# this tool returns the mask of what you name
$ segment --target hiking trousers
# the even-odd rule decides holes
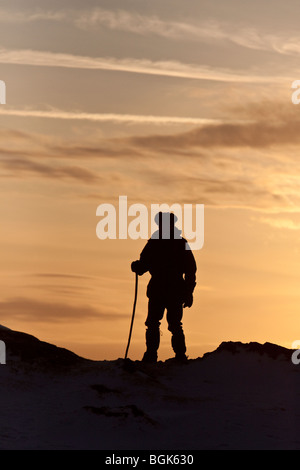
[[[166,317],[168,325],[168,330],[172,333],[171,341],[172,347],[176,355],[179,356],[185,354],[186,350],[185,338],[182,326],[183,308],[181,300],[168,299],[164,300],[160,298],[150,297],[148,304],[148,315],[145,324],[147,328],[146,331],[146,345],[148,353],[152,354],[156,354],[160,343],[160,323],[164,315],[165,309],[167,312]]]

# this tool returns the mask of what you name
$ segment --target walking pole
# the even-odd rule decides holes
[[[131,338],[132,331],[134,319],[136,306],[138,290],[138,275],[136,272],[135,279],[135,294],[133,308],[129,335],[128,342],[125,354],[125,361],[127,358],[127,356]]]

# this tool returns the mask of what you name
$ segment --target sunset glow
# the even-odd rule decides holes
[[[0,325],[35,335],[40,339],[69,349],[84,357],[101,360],[123,357],[128,336],[134,291],[134,276],[129,266],[139,255],[146,241],[142,239],[99,239],[96,233],[98,205],[106,203],[117,206],[120,196],[127,196],[128,204],[204,204],[204,246],[193,252],[198,266],[193,306],[184,310],[183,321],[189,358],[196,358],[214,349],[223,341],[267,341],[288,347],[299,338],[300,280],[300,106],[292,102],[292,83],[300,78],[299,65],[300,44],[297,0],[282,1],[222,2],[208,0],[96,1],[2,0],[0,10],[0,79],[6,84],[6,104],[0,104],[1,258]],[[146,288],[149,278],[148,273],[140,278],[138,303],[129,357],[140,360],[145,348]],[[159,360],[172,357],[169,332],[163,320]]]

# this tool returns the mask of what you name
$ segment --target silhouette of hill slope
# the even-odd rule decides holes
[[[7,363],[15,363],[16,361],[20,364],[33,364],[47,366],[67,366],[76,365],[88,361],[68,350],[40,340],[29,334],[12,330],[2,326],[0,326],[0,340],[4,341],[6,345],[6,349]]]
[[[287,360],[291,360],[291,357],[293,350],[284,347],[268,342],[261,344],[257,342],[244,343],[240,342],[222,342],[218,348],[215,351],[203,354],[205,358],[213,354],[220,354],[225,351],[229,352],[233,354],[246,353],[254,353],[260,355],[260,356],[265,355],[273,359],[277,359],[279,358]]]
[[[7,348],[7,364],[0,367],[1,406],[0,411],[0,450],[33,449],[96,449],[109,451],[128,450],[152,450],[251,449],[300,449],[300,366],[294,365],[291,360],[292,350],[270,343],[258,343],[224,342],[215,350],[197,359],[189,360],[187,364],[178,364],[170,360],[151,365],[143,365],[138,361],[132,361],[133,368],[125,369],[123,359],[112,361],[95,361],[84,359],[69,351],[39,340],[28,334],[10,330],[0,326],[0,340],[5,341]]]
[[[0,325],[0,340],[4,341],[7,346],[7,360],[15,361],[17,357],[19,361],[26,363],[50,364],[55,365],[59,364],[64,365],[75,365],[81,363],[87,363],[90,359],[83,358],[65,348],[59,347],[47,342],[38,339],[30,334],[9,329]],[[246,353],[254,353],[261,356],[266,355],[271,358],[275,359],[280,358],[290,360],[293,350],[271,343],[267,342],[263,344],[256,342],[245,343],[228,341],[229,342],[222,342],[216,350],[204,354],[202,359],[206,358],[209,356],[221,354],[223,352],[229,352],[233,354]]]

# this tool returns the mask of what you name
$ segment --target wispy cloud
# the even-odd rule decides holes
[[[217,124],[221,122],[220,120],[191,117],[169,116],[139,115],[108,113],[88,113],[79,111],[75,112],[66,111],[54,109],[45,111],[46,110],[22,109],[13,109],[6,107],[0,107],[0,115],[22,117],[57,119],[70,120],[82,120],[102,122],[110,122],[134,124],[146,124],[148,123],[160,125],[166,124],[170,125],[175,124],[191,124],[198,125]]]
[[[56,185],[59,180],[81,181],[88,184],[82,186],[81,197],[92,197],[100,200],[97,190],[101,191],[105,198],[113,197],[124,189],[129,198],[146,199],[156,201],[159,186],[159,198],[176,198],[190,203],[201,202],[216,207],[246,208],[271,214],[276,212],[289,213],[300,211],[300,193],[297,175],[300,170],[300,165],[297,157],[300,141],[299,132],[300,114],[294,105],[286,106],[279,102],[256,106],[248,105],[248,109],[240,110],[243,118],[240,122],[205,124],[184,132],[164,133],[160,132],[142,136],[134,135],[128,137],[100,138],[96,136],[82,140],[47,139],[43,136],[32,136],[21,133],[19,137],[9,131],[1,133],[2,141],[2,152],[4,157],[7,149],[8,155],[1,160],[1,170],[16,178],[25,178],[32,175],[54,179]],[[110,159],[117,159],[116,165]],[[238,110],[233,113],[238,118]],[[25,153],[22,157],[21,151],[22,147]]]
[[[60,166],[54,163],[48,164],[22,157],[18,158],[1,158],[1,167],[6,173],[5,177],[13,177],[25,175],[36,175],[43,178],[58,179],[67,179],[78,180],[87,183],[94,182],[100,179],[98,177],[94,172],[81,167],[71,165],[65,166],[67,165]]]
[[[28,23],[35,22],[43,20],[54,21],[61,21],[67,19],[67,11],[58,11],[44,10],[44,11],[40,9],[35,11],[30,11],[24,12],[19,10],[13,9],[8,9],[0,8],[0,23]]]
[[[294,145],[300,145],[300,138],[298,130],[300,122],[300,116],[298,108],[294,105],[278,102],[262,102],[257,105],[253,104],[243,105],[238,109],[236,108],[230,111],[235,115],[235,119],[227,122],[221,121],[216,121],[213,126],[209,123],[198,126],[190,130],[182,132],[170,134],[151,134],[147,136],[134,136],[130,138],[131,143],[141,147],[180,150],[198,148],[225,147],[232,148],[236,147],[261,148],[265,148],[273,146]]]
[[[44,278],[56,279],[58,280],[62,279],[73,280],[89,280],[93,278],[93,276],[90,276],[79,274],[61,273],[49,272],[43,272],[39,273],[36,273],[28,274],[29,277]]]
[[[272,52],[287,55],[298,55],[300,51],[300,37],[297,31],[293,31],[281,29],[274,33],[262,31],[250,24],[244,23],[233,25],[229,22],[222,21],[212,18],[205,18],[200,21],[194,18],[185,18],[182,22],[171,18],[162,18],[155,15],[147,15],[134,11],[118,9],[111,10],[97,7],[89,10],[79,9],[44,10],[40,9],[24,12],[13,9],[0,9],[0,23],[30,23],[44,21],[65,22],[85,30],[96,31],[102,28],[144,36],[155,35],[169,40],[200,41],[217,44],[233,44],[248,49]]]
[[[266,224],[271,226],[272,227],[280,229],[284,229],[296,231],[300,230],[300,222],[297,222],[291,219],[283,218],[274,218],[262,217],[258,219],[255,219],[259,221]]]
[[[71,305],[66,303],[54,302],[46,302],[35,299],[22,297],[16,297],[0,302],[0,309],[4,318],[12,318],[20,320],[43,322],[68,322],[72,320],[82,320],[95,319],[112,320],[116,318],[116,317],[123,318],[122,314],[119,314],[115,312],[102,312],[88,305]]]
[[[205,42],[223,43],[225,42],[246,48],[255,50],[276,52],[282,54],[292,55],[300,53],[300,37],[296,30],[294,34],[289,31],[278,31],[277,34],[260,31],[251,25],[244,24],[231,26],[232,24],[223,22],[213,19],[205,19],[200,22],[194,19],[185,19],[185,21],[176,21],[169,19],[162,19],[154,15],[143,15],[136,12],[132,12],[119,9],[113,11],[100,8],[96,8],[91,11],[83,11],[80,15],[75,17],[73,21],[78,26],[86,29],[104,27],[114,30],[123,31],[143,35],[156,35],[169,39],[191,41],[197,41],[201,40]]]
[[[119,59],[111,57],[94,57],[44,51],[40,51],[28,49],[20,49],[16,50],[0,48],[0,63],[7,64],[27,65],[45,67],[57,67],[100,70],[105,70],[164,76],[202,80],[208,80],[228,82],[255,83],[267,83],[280,82],[288,79],[283,76],[256,74],[248,70],[246,71],[235,72],[220,68],[201,65],[184,63],[177,61],[154,61],[146,59],[141,59],[129,58]]]
[[[172,116],[162,116],[118,114],[110,114],[74,112],[52,109],[48,111],[27,109],[12,109],[6,106],[0,108],[0,115],[41,118],[75,120],[110,121],[134,123],[175,124],[183,124],[196,125],[191,129],[186,131],[167,133],[152,133],[141,136],[117,137],[109,139],[101,138],[88,139],[84,141],[68,143],[44,136],[6,130],[1,130],[2,153],[12,156],[24,155],[28,156],[33,155],[56,156],[88,156],[107,155],[105,156],[142,155],[142,151],[170,152],[181,154],[187,150],[215,148],[239,148],[260,149],[285,145],[296,146],[300,145],[300,138],[298,130],[300,122],[300,116],[298,108],[293,105],[280,102],[268,102],[263,103],[243,105],[239,108],[229,109],[227,120]]]
[[[220,26],[217,22],[212,20],[200,23],[174,21],[160,18],[154,15],[144,15],[136,12],[132,12],[119,9],[117,10],[109,10],[101,8],[95,8],[94,10],[86,11],[82,11],[80,15],[74,17],[73,21],[78,27],[86,29],[104,27],[114,30],[123,31],[143,35],[156,35],[171,39],[183,39],[187,40],[205,38],[223,39],[225,35]]]

